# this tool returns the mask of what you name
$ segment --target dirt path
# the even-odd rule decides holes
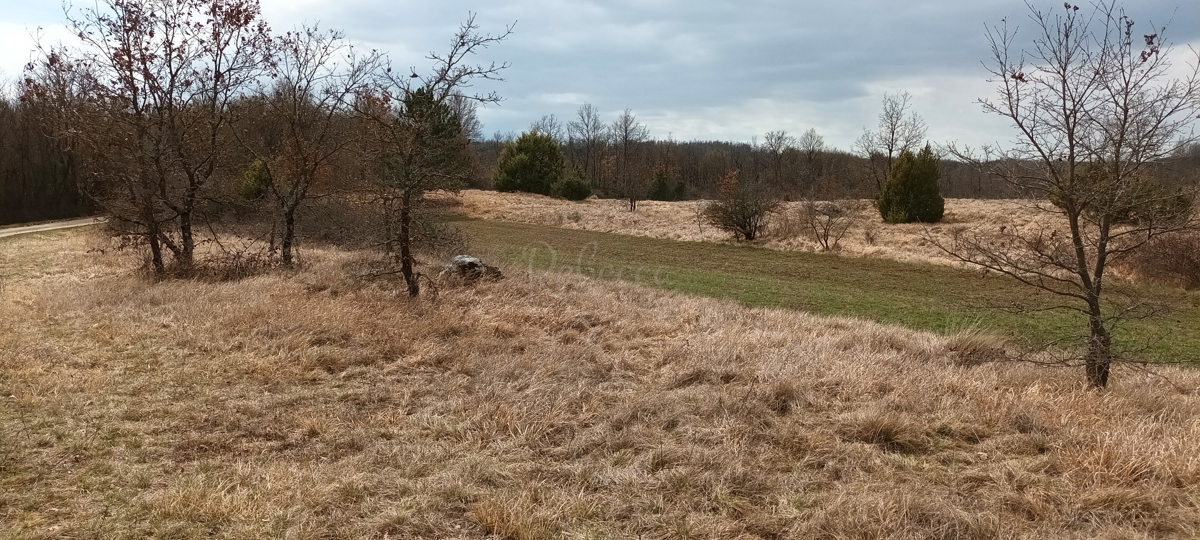
[[[0,238],[23,234],[86,226],[102,223],[104,220],[101,218],[89,218],[78,219],[45,223],[34,225],[0,229]]]

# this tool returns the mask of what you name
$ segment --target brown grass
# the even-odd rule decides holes
[[[704,201],[667,202],[639,201],[638,211],[631,213],[621,200],[597,199],[575,202],[535,195],[474,190],[465,190],[456,206],[469,217],[687,241],[732,242],[730,235],[697,220],[696,214]],[[1022,201],[1004,200],[947,199],[945,218],[939,224],[885,224],[869,201],[861,201],[856,205],[855,222],[841,241],[839,254],[955,266],[963,266],[929,241],[929,237],[948,240],[953,231],[974,228],[994,229],[1004,226],[1023,230],[1044,224],[1048,218]],[[820,252],[822,247],[799,226],[803,202],[784,203],[773,229],[757,245],[774,249]],[[438,195],[448,200],[453,195]]]
[[[152,284],[129,274],[136,263],[118,254],[87,253],[91,241],[79,232],[4,240],[0,250],[0,538],[737,538],[1190,538],[1200,533],[1200,374],[1166,368],[1163,379],[1127,371],[1105,392],[1087,390],[1073,373],[995,360],[1005,345],[967,334],[946,338],[857,321],[755,309],[574,276],[507,273],[509,280],[469,287],[446,285],[437,302],[406,300],[397,282],[357,278],[371,262],[369,255],[310,249],[307,268],[228,282],[172,281]]]

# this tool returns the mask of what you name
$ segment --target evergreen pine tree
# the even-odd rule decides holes
[[[878,201],[878,208],[884,221],[890,223],[909,223],[914,222],[933,223],[941,220],[944,212],[944,200],[940,193],[938,182],[940,176],[937,160],[928,144],[916,156],[906,149],[896,161]]]
[[[550,136],[534,132],[524,134],[514,143],[505,147],[500,156],[494,186],[497,191],[517,191],[547,195],[551,195],[555,187],[563,176],[564,159],[556,141]]]
[[[647,196],[647,200],[662,201],[670,201],[675,200],[675,195],[671,187],[668,182],[668,176],[665,171],[660,170],[655,173],[655,180],[651,187]]]

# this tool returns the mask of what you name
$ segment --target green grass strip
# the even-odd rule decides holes
[[[710,297],[736,300],[748,306],[789,308],[824,315],[850,316],[944,334],[972,328],[1009,336],[1027,346],[1078,339],[1086,330],[1084,317],[1076,312],[1046,309],[1072,301],[1036,291],[1009,278],[953,268],[876,259],[772,250],[743,245],[677,241],[495,221],[465,220],[455,222],[467,232],[482,254],[519,270],[570,272],[601,278],[631,281],[657,288]],[[1167,311],[1151,319],[1126,321],[1118,331],[1116,345],[1132,360],[1196,362],[1200,349],[1200,294],[1156,287],[1137,287],[1131,292],[1154,301]]]

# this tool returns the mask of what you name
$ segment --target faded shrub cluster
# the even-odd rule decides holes
[[[1200,289],[1200,233],[1191,232],[1166,235],[1154,238],[1134,252],[1124,263],[1135,276],[1172,286],[1176,286],[1191,290]]]
[[[752,241],[765,233],[772,217],[780,204],[777,199],[764,192],[760,186],[746,185],[739,181],[738,174],[735,170],[722,178],[720,184],[720,198],[706,205],[702,212],[703,218],[711,225],[734,235],[734,239]]]

